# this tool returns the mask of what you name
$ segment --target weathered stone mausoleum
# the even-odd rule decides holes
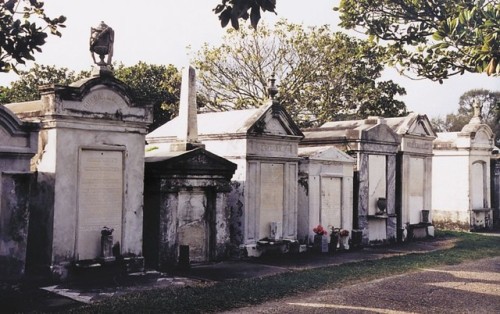
[[[257,109],[239,110],[198,114],[198,140],[204,145],[206,150],[225,158],[238,166],[232,181],[232,190],[228,198],[228,204],[231,210],[230,234],[233,247],[245,248],[249,255],[259,255],[266,245],[258,245],[259,240],[265,239],[274,241],[297,240],[297,204],[298,142],[304,136],[283,107],[272,100]],[[177,130],[184,123],[181,119],[175,118],[146,136],[148,144],[168,151],[176,139]]]
[[[235,164],[206,150],[198,140],[195,70],[190,67],[183,70],[179,120],[181,126],[174,131],[175,138],[171,145],[161,147],[151,143],[146,152],[145,202],[144,217],[144,253],[148,267],[166,270],[176,265],[181,267],[190,262],[204,262],[224,259],[228,257],[230,246],[230,235],[229,231],[230,211],[227,202],[227,193],[231,191],[230,181],[236,169]],[[148,141],[155,143],[155,139],[148,136]],[[182,246],[187,252],[181,253]]]
[[[410,113],[406,117],[390,118],[386,119],[388,126],[401,136],[401,141],[397,157],[396,186],[396,213],[398,217],[397,223],[398,229],[398,241],[404,241],[409,238],[423,238],[429,236],[433,236],[433,230],[432,221],[430,216],[432,200],[432,153],[433,141],[436,137],[429,120],[426,115],[422,115],[415,113]]]
[[[491,199],[490,165],[491,153],[494,147],[494,134],[489,126],[482,123],[479,106],[475,105],[475,116],[460,132],[438,133],[433,145],[433,165],[432,184],[433,188],[432,201],[432,209],[433,221],[438,227],[457,228],[468,230],[479,230],[492,228],[493,218]]]
[[[387,125],[385,119],[377,117],[370,117],[364,120],[329,122],[318,128],[305,130],[305,139],[300,143],[301,147],[320,146],[333,146],[355,158],[356,164],[354,175],[353,208],[353,224],[354,232],[361,232],[361,240],[363,244],[391,242],[396,240],[397,230],[397,217],[395,209],[396,192],[396,157],[401,137]]]
[[[301,243],[311,244],[314,238],[313,228],[320,224],[330,232],[332,228],[346,229],[350,232],[353,228],[353,175],[355,160],[345,153],[332,146],[321,146],[319,147],[299,147],[299,155],[301,159],[299,163],[298,210],[298,238]]]
[[[37,154],[33,160],[36,178],[31,200],[27,266],[31,270],[50,272],[63,279],[71,267],[84,260],[93,260],[102,257],[101,232],[104,227],[114,229],[112,236],[115,256],[142,259],[143,188],[144,166],[144,146],[147,127],[151,120],[150,109],[135,104],[128,87],[105,71],[93,77],[79,81],[69,86],[52,85],[41,88],[41,100],[7,105],[23,121],[40,122],[39,145]]]
[[[18,279],[24,274],[28,233],[30,191],[33,174],[30,170],[30,160],[38,150],[38,133],[39,127],[38,123],[22,122],[6,107],[0,105],[0,280]]]

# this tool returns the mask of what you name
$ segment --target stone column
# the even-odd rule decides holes
[[[358,176],[359,183],[358,188],[359,192],[358,201],[358,227],[362,232],[362,243],[366,245],[369,243],[368,221],[369,193],[368,166],[369,154],[359,153],[358,168],[359,178]]]
[[[395,211],[396,199],[396,155],[387,155],[387,185],[386,189],[387,201],[387,211],[388,217],[386,226],[386,230],[387,240],[391,242],[396,240],[397,234],[397,216]]]

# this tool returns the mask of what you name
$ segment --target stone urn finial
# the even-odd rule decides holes
[[[268,90],[269,97],[274,101],[275,98],[278,92],[278,90],[275,83],[276,83],[275,73],[274,72],[268,80],[269,83]]]
[[[92,58],[95,64],[99,66],[101,71],[106,70],[111,71],[113,53],[114,35],[114,30],[105,23],[101,22],[97,27],[91,27],[90,44],[90,50]],[[97,61],[95,56],[96,54],[99,56],[99,60]],[[107,60],[104,59],[107,54]]]

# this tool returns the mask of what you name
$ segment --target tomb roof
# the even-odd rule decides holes
[[[390,145],[399,145],[400,141],[400,136],[391,129],[386,123],[385,118],[375,117],[370,117],[364,120],[337,121],[333,122],[328,122],[317,128],[304,130],[305,138],[302,143],[306,143],[307,145],[311,145],[317,142],[317,144],[339,143],[364,141],[365,142],[373,142],[386,143]]]
[[[406,116],[402,117],[397,117],[385,118],[387,125],[393,129],[397,133],[401,135],[414,135],[430,137],[436,138],[436,133],[432,130],[432,126],[428,118],[424,113],[424,115],[412,112]]]
[[[271,114],[279,120],[284,129],[279,132],[302,137],[303,134],[282,106],[270,102],[260,107],[251,109],[236,110],[221,112],[198,113],[197,117],[198,129],[198,136],[229,135],[255,133],[257,128],[262,127],[265,134],[266,130],[266,125],[260,126],[259,123],[267,114]],[[178,116],[146,135],[147,143],[153,143],[168,142],[175,140],[176,132],[181,122]]]
[[[298,152],[299,157],[305,158],[313,160],[320,160],[337,161],[349,163],[355,163],[355,159],[350,156],[346,153],[340,150],[333,146],[317,146],[315,147],[299,147]]]
[[[146,173],[152,176],[163,176],[178,175],[189,176],[212,175],[219,175],[224,177],[229,181],[237,168],[237,165],[224,158],[210,152],[201,147],[196,149],[185,151],[171,151],[153,150],[146,153],[145,161],[146,163]]]

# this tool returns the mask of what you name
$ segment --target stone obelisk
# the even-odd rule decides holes
[[[190,150],[199,147],[203,147],[203,145],[197,141],[198,137],[197,118],[196,89],[196,74],[195,70],[191,65],[183,70],[182,75],[181,91],[179,111],[179,115],[178,119],[180,120],[177,136],[177,143],[172,145],[172,150],[177,151],[181,151]]]

